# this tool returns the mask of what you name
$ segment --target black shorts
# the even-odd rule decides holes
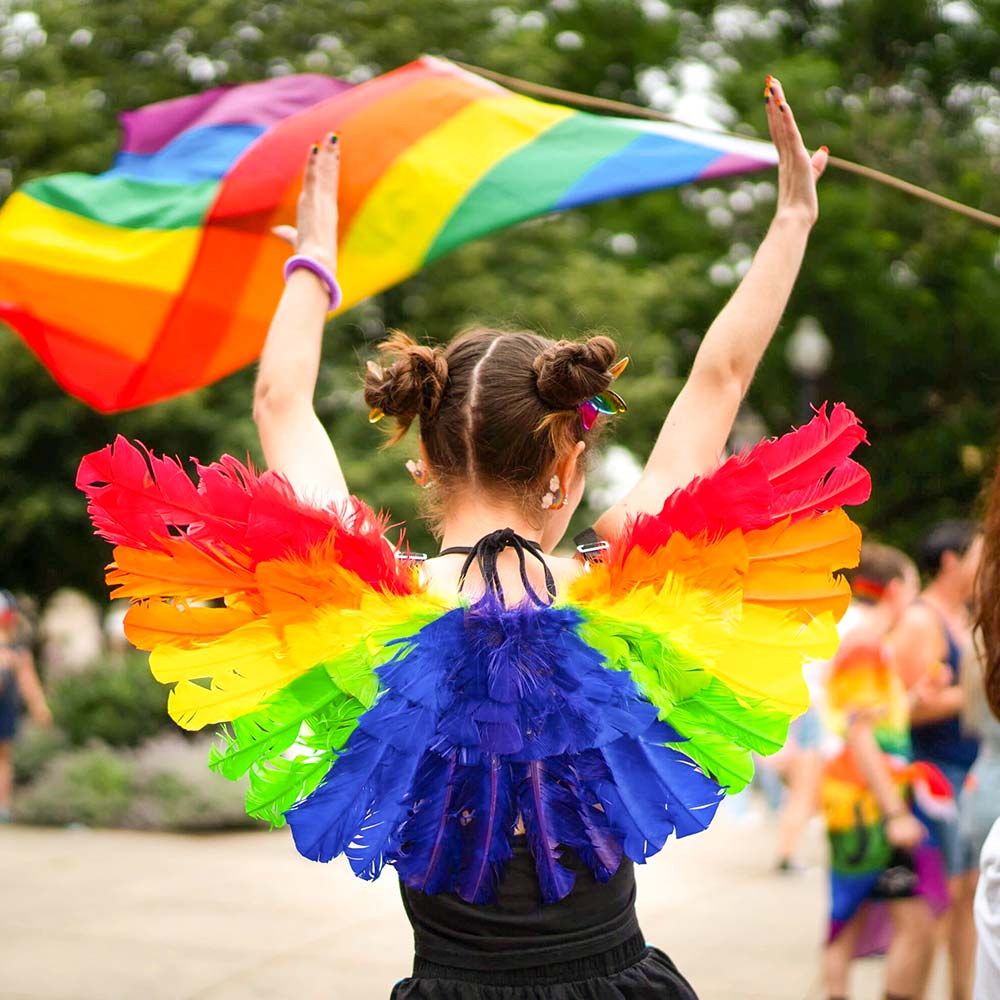
[[[872,899],[887,900],[909,898],[917,895],[918,878],[913,857],[909,851],[895,848],[886,868],[881,874],[871,894]]]

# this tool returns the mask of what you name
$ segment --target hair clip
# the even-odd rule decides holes
[[[608,372],[611,376],[613,380],[617,379],[625,370],[628,366],[630,362],[630,356],[625,356],[608,369]]]
[[[615,415],[627,412],[627,405],[621,396],[609,388],[584,401],[578,405],[581,417],[581,423],[584,431],[590,431],[595,424],[598,415]],[[625,356],[611,367],[608,371],[614,381],[627,367],[630,360],[629,356]]]
[[[384,379],[384,372],[381,366],[371,359],[366,362],[367,372],[380,381]],[[368,418],[369,423],[373,424],[377,423],[384,418],[385,414],[381,408],[374,407],[369,411]]]
[[[421,564],[427,561],[428,557],[427,553],[413,552],[409,550],[397,550],[395,553],[395,561],[402,562]]]

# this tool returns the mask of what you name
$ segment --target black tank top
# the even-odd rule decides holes
[[[533,860],[524,835],[513,837],[513,856],[508,864],[495,905],[469,904],[451,893],[428,895],[400,884],[404,907],[414,932],[415,953],[419,958],[445,966],[482,971],[517,969],[567,962],[614,949],[640,933],[634,907],[636,893],[633,863],[624,857],[616,874],[607,883],[599,883],[570,850],[563,850],[562,863],[577,874],[571,894],[557,902],[543,906]]]

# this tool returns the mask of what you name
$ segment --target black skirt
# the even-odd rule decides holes
[[[517,838],[495,905],[472,905],[451,894],[427,895],[401,885],[404,906],[414,931],[415,956],[412,976],[396,984],[390,1000],[697,1000],[696,994],[665,953],[646,944],[634,913],[635,885],[632,863],[625,858],[615,876],[606,883],[597,883],[586,868],[568,851],[561,862],[577,873],[573,892],[556,904],[542,905],[532,857],[523,836]]]

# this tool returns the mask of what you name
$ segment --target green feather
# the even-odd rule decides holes
[[[678,650],[666,635],[642,623],[618,620],[609,614],[584,610],[581,637],[605,656],[608,668],[629,672],[641,694],[659,709],[659,716],[686,739],[672,746],[692,758],[699,766],[733,793],[747,786],[753,775],[752,751],[766,755],[777,751],[786,740],[789,716],[760,702],[734,694],[723,682],[706,671],[695,658]]]
[[[390,642],[408,638],[440,613],[435,611],[417,615],[395,625],[371,632],[350,649],[303,674],[270,698],[266,705],[222,728],[223,746],[212,747],[209,766],[233,781],[248,774],[247,813],[281,827],[285,810],[311,793],[323,778],[357,726],[359,717],[374,703],[380,689],[376,668],[394,655],[405,655],[406,648]],[[308,751],[291,757],[285,756],[294,747]]]

